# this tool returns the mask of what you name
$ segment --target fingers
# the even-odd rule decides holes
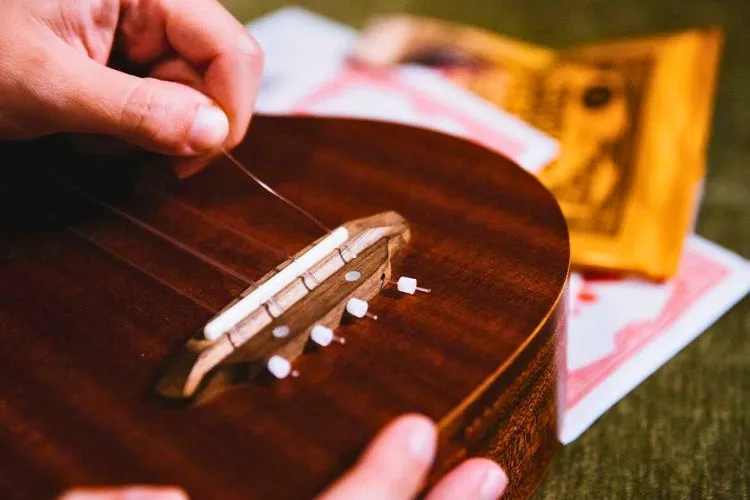
[[[437,484],[429,493],[427,500],[450,500],[460,498],[470,498],[480,500],[496,500],[501,496],[507,485],[507,477],[500,467],[492,461],[485,459],[472,459],[465,462],[452,471]]]
[[[195,157],[205,162],[206,153],[214,153],[221,147],[230,149],[241,141],[248,128],[262,71],[262,50],[241,25],[215,0],[141,0],[137,2],[123,2],[123,11],[118,36],[124,39],[125,53],[130,62],[153,65],[150,78],[141,78],[109,68],[91,58],[75,44],[62,39],[56,33],[40,30],[18,55],[20,62],[15,64],[17,85],[11,77],[3,88],[6,103],[4,116],[0,116],[0,134],[11,137],[31,137],[57,132],[77,132],[112,135],[144,148],[164,154]],[[175,56],[168,60],[162,60],[168,55]]]
[[[174,82],[189,86],[205,94],[203,78],[199,72],[183,59],[177,58],[172,58],[158,62],[151,70],[149,76],[156,79]]]
[[[187,2],[175,0],[163,0],[168,4],[165,27],[167,40],[179,55],[195,67],[206,69],[203,75],[205,92],[221,106],[229,117],[230,129],[225,145],[230,148],[236,146],[242,139],[247,131],[263,71],[263,56],[261,48],[240,23],[215,0],[198,0]]]
[[[137,145],[160,153],[183,156],[194,156],[213,150],[225,141],[229,132],[229,124],[226,114],[206,95],[193,88],[179,83],[151,78],[140,78],[109,68],[76,53],[69,53],[65,64],[52,70],[57,84],[53,84],[48,97],[54,101],[50,107],[56,111],[54,118],[60,121],[58,128],[67,131],[106,134],[116,136]]]
[[[437,435],[434,424],[424,416],[408,415],[397,419],[383,430],[372,442],[355,466],[321,496],[321,500],[340,500],[411,499],[418,493],[429,470],[435,455]]]
[[[173,487],[139,486],[121,487],[120,488],[82,489],[71,490],[63,494],[58,500],[188,500],[187,494],[181,489]]]

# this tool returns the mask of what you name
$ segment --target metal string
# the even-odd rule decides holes
[[[258,238],[242,232],[223,222],[214,217],[210,216],[189,204],[177,198],[169,196],[155,189],[148,187],[143,187],[139,186],[139,189],[146,191],[162,199],[167,199],[172,202],[195,214],[200,217],[209,221],[216,226],[228,231],[243,239],[247,240],[280,257],[295,260],[292,255],[263,241]]]
[[[231,154],[225,148],[221,147],[220,149],[225,156],[239,169],[246,175],[254,181],[265,190],[285,203],[307,218],[328,233],[332,230],[324,224],[317,218],[307,211],[269,186],[248,168],[241,163]]]
[[[63,185],[97,205],[129,221],[144,230],[151,233],[176,247],[218,269],[230,276],[250,286],[256,285],[258,281],[252,279],[197,250],[143,220],[128,213],[123,210],[92,195],[71,183],[62,179],[52,172],[47,172],[48,178],[53,181]],[[310,213],[272,188],[235,158],[232,154],[222,147],[221,152],[242,172],[265,190],[304,216],[327,233],[331,233],[331,229]],[[296,260],[294,256],[273,247],[262,241],[247,234],[239,233],[232,228],[224,227],[266,249],[280,255],[285,255],[292,261]],[[312,273],[308,272],[304,274],[312,279],[319,286],[319,281]],[[176,200],[182,205],[194,211],[200,212],[191,206]],[[226,225],[209,217],[215,223],[221,226]],[[158,196],[164,196],[157,191],[151,191]]]
[[[140,227],[199,259],[219,269],[225,273],[251,286],[256,285],[257,281],[250,278],[221,263],[162,231],[156,227],[116,207],[97,198],[52,174],[56,181],[61,183],[98,205],[113,212]],[[224,148],[220,148],[222,153],[240,170],[265,190],[296,210],[329,234],[332,230],[310,213],[275,190],[268,185]],[[240,233],[224,224],[209,217],[215,223],[229,230],[278,255],[285,256],[292,261],[296,260],[295,256],[289,254],[247,234]],[[316,285],[320,284],[319,280],[309,271],[304,274],[312,279]],[[176,199],[182,206],[196,212],[200,213],[197,209]],[[151,191],[158,196],[164,196],[157,191]],[[207,215],[201,213],[204,218]]]
[[[49,178],[75,192],[95,204],[129,221],[142,229],[155,235],[198,259],[203,261],[240,281],[248,285],[255,284],[254,280],[210,257],[175,238],[154,226],[134,216],[129,214],[115,206],[99,199],[73,184],[62,179],[53,173],[49,173]]]

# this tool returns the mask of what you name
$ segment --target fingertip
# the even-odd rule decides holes
[[[482,500],[494,500],[500,498],[507,486],[508,482],[508,477],[502,468],[494,462],[487,460],[483,460],[481,467],[484,469],[483,476],[480,482],[479,497]]]
[[[189,132],[188,145],[195,153],[203,153],[215,149],[225,141],[229,133],[229,120],[225,112],[221,109],[212,105],[202,105],[197,108],[194,119]]]
[[[406,425],[420,426],[429,427],[436,430],[435,421],[424,414],[413,412],[397,416],[386,428],[392,428],[397,426]]]
[[[230,121],[230,129],[226,142],[226,146],[231,149],[237,146],[245,137],[252,119],[264,68],[264,57],[262,47],[249,33],[243,32],[235,46],[212,62],[205,75],[206,91],[225,110]]]
[[[501,497],[508,484],[507,476],[501,467],[491,460],[480,458],[475,458],[466,461],[454,469],[435,486],[428,496],[428,500],[449,500],[455,498],[475,498],[481,500],[495,500]]]
[[[403,425],[426,426],[435,429],[435,424],[433,420],[423,414],[413,412],[411,413],[407,413],[395,418],[388,426],[388,428]]]
[[[242,143],[246,136],[248,132],[249,126],[249,121],[248,123],[236,125],[234,123],[230,125],[230,129],[228,134],[222,146],[226,150],[231,151]]]
[[[388,440],[406,443],[407,450],[416,460],[426,463],[431,462],[434,457],[437,440],[437,432],[436,427],[433,421],[424,415],[414,413],[410,413],[399,417],[392,422],[385,431]]]
[[[323,498],[329,499],[350,498],[361,498],[361,493],[366,492],[369,498],[411,498],[417,494],[426,477],[434,457],[437,444],[437,431],[434,422],[425,416],[418,414],[407,414],[397,418],[381,430],[353,468],[326,492]]]

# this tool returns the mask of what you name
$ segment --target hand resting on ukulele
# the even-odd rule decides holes
[[[318,500],[410,500],[417,495],[434,459],[436,443],[436,432],[433,423],[424,417],[417,415],[405,415],[395,420],[377,435],[354,466],[319,496]],[[427,495],[427,500],[448,500],[460,498],[469,498],[481,500],[493,500],[500,497],[507,484],[507,476],[493,461],[479,458],[465,461],[442,479]],[[78,489],[67,492],[58,500],[187,500],[188,496],[182,489],[170,487],[142,486],[130,486],[121,488],[103,489]]]

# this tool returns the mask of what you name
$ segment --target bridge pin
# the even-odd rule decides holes
[[[325,347],[329,345],[334,341],[336,341],[343,345],[347,342],[344,338],[336,336],[333,331],[333,330],[329,328],[322,325],[317,325],[312,328],[310,337],[313,342],[320,346]]]
[[[278,379],[283,379],[290,375],[297,376],[299,372],[292,371],[291,364],[288,360],[283,357],[278,355],[273,355],[267,362],[266,366],[270,373]]]
[[[368,302],[357,298],[350,298],[346,305],[346,311],[350,314],[358,318],[361,318],[365,316],[369,317],[377,321],[377,315],[368,312]]]
[[[426,293],[430,293],[432,289],[417,286],[417,280],[411,277],[401,276],[397,282],[390,281],[391,284],[395,284],[400,292],[414,295],[415,291],[420,291]]]

